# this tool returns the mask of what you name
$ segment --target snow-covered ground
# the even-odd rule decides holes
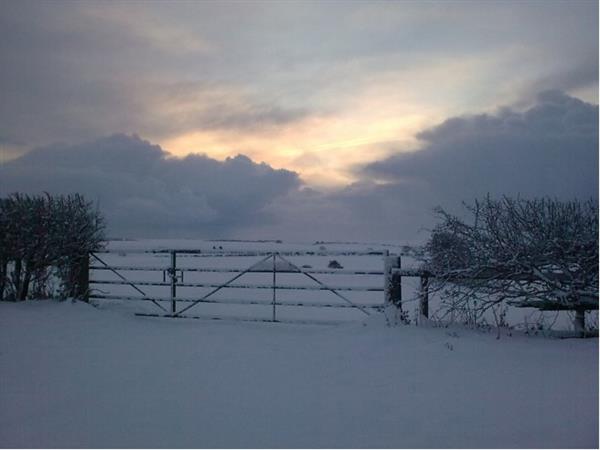
[[[381,315],[333,326],[285,325],[281,324],[160,319],[137,317],[124,310],[100,309],[79,302],[29,301],[22,303],[0,303],[0,447],[488,447],[598,447],[598,340],[562,340],[516,335],[495,339],[495,334],[455,329],[407,326],[387,327]]]

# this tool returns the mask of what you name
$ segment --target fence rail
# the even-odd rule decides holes
[[[312,274],[354,275],[384,275],[384,271],[368,270],[354,270],[338,269],[330,270],[310,268],[306,270]],[[167,266],[158,267],[130,266],[112,266],[108,267],[93,265],[89,267],[92,270],[112,270],[110,269],[125,271],[167,271],[171,268]],[[237,268],[205,267],[201,268],[179,267],[176,269],[185,272],[201,272],[224,273],[237,273],[242,272],[246,269]],[[254,269],[248,273],[271,273],[273,270],[265,269]],[[296,274],[301,272],[293,270],[282,270],[278,269],[276,273],[287,273]]]
[[[244,317],[233,317],[229,316],[225,318],[218,316],[210,316],[202,315],[204,316],[186,315],[176,315],[144,313],[136,313],[137,316],[165,318],[172,318],[176,319],[180,318],[185,319],[208,320],[217,321],[225,321],[229,322],[233,321],[250,322],[257,322],[280,323],[285,324],[328,325],[338,325],[344,322],[329,320],[319,320],[318,322],[311,320],[300,320],[296,319],[292,320],[281,319],[275,320],[271,320],[262,318]]]
[[[341,291],[384,292],[384,287],[364,286],[317,286],[295,285],[287,285],[277,284],[277,290],[294,290]],[[92,282],[98,284],[121,285],[156,286],[161,286],[165,287],[172,286],[170,282],[127,281],[110,280],[97,280]],[[273,284],[228,284],[226,288],[247,289],[273,289]],[[223,285],[220,283],[188,283],[178,282],[177,287],[215,288]]]
[[[111,250],[104,250],[100,253],[111,254],[119,254],[123,255],[130,254],[155,254],[167,256],[174,251],[181,256],[206,257],[252,257],[269,256],[275,253],[281,256],[376,256],[384,256],[390,253],[386,251],[296,251],[292,250],[284,251],[227,251],[184,249],[177,249],[173,250],[163,249],[148,250],[142,249],[115,249]]]
[[[234,305],[262,305],[269,306],[273,303],[269,300],[253,300],[231,299],[205,299],[178,297],[174,300],[178,302],[188,303],[192,303],[197,301],[201,303],[227,304]],[[293,307],[312,307],[335,308],[354,308],[357,306],[341,303],[329,303],[305,301],[276,301],[276,306]],[[102,295],[98,294],[93,297],[97,299],[114,300],[139,301],[162,301],[165,299],[158,297],[143,297],[112,295]],[[381,309],[384,305],[377,305],[355,302],[355,305],[368,309],[373,309],[377,310]]]

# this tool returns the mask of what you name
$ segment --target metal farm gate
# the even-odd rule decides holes
[[[386,251],[344,251],[332,252],[278,251],[137,250],[116,250],[90,254],[89,299],[96,301],[116,300],[130,302],[149,302],[155,311],[135,311],[136,315],[156,317],[256,321],[287,323],[341,323],[337,320],[311,320],[280,317],[279,310],[310,308],[350,309],[366,316],[381,310],[388,304],[401,305],[401,291],[399,275],[400,256],[392,256]],[[380,269],[313,268],[312,265],[291,262],[290,258],[345,257],[378,257],[381,262]],[[199,311],[202,305],[225,305],[239,307],[262,307],[260,315],[189,315]],[[231,289],[246,290],[263,290],[260,299],[247,295],[224,299],[217,293]],[[333,302],[322,295],[313,295],[309,298],[289,299],[284,292],[316,291],[333,294]],[[362,302],[350,298],[353,292],[365,292],[386,293],[378,295],[376,301]],[[227,262],[233,258],[243,262],[252,257],[252,264],[243,268],[236,268]],[[221,280],[194,280],[199,274],[213,274]],[[240,278],[260,274],[259,282],[242,283]],[[290,275],[302,278],[310,284],[289,284]],[[364,285],[355,283],[365,277],[378,280],[378,284]],[[135,259],[134,264],[119,264],[121,259],[132,254]],[[345,276],[349,283],[336,285],[330,281],[332,277],[336,279]],[[120,292],[109,292],[104,289],[120,288]],[[153,264],[158,260],[162,261],[160,265]],[[201,263],[193,266],[189,262]],[[264,290],[270,293],[264,297]]]

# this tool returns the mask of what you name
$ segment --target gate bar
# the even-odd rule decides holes
[[[312,307],[335,308],[356,308],[355,304],[365,308],[380,309],[385,306],[381,304],[368,304],[362,303],[358,304],[336,303],[326,303],[310,301],[277,301],[276,306],[293,307]],[[185,303],[191,303],[197,301],[200,303],[232,305],[263,305],[268,306],[272,305],[272,300],[253,300],[231,299],[208,299],[200,300],[192,298],[186,298],[178,297],[175,301]],[[117,300],[132,301],[167,301],[169,299],[153,297],[136,297],[117,295],[91,295],[91,299]]]
[[[299,285],[278,285],[277,288],[284,290],[322,290],[353,291],[379,292],[384,291],[384,287],[368,286],[330,286],[320,283],[321,287],[317,286]],[[196,287],[219,288],[256,289],[272,289],[272,284],[240,284],[226,285],[215,283],[178,283],[178,287]],[[110,280],[91,280],[90,284],[113,284],[117,285],[130,284],[127,282],[116,281]],[[162,282],[152,282],[136,281],[137,284],[144,286],[170,286],[170,283]],[[295,273],[300,273],[304,274],[310,278],[315,279],[307,272],[292,272]],[[239,275],[241,276],[248,272],[244,272]]]
[[[351,275],[384,275],[384,272],[379,270],[357,270],[335,269],[331,270],[323,269],[308,269],[307,273],[318,274]],[[185,272],[204,272],[227,273],[237,273],[243,271],[243,268],[224,268],[214,267],[192,268],[179,267],[178,270]],[[109,266],[115,270],[136,271],[161,271],[168,270],[168,267],[142,267],[120,266]],[[101,266],[90,266],[90,269],[95,270],[111,270]],[[271,270],[255,270],[251,273],[269,273],[272,271]],[[287,270],[278,270],[278,273],[297,273],[297,271]]]
[[[343,296],[336,291],[330,288],[319,280],[308,273],[303,271],[284,257],[280,256],[282,260],[283,260],[299,271],[299,272],[304,274],[311,279],[316,282],[324,288],[330,291],[348,303],[353,305],[365,314],[370,315],[365,309],[355,304],[344,296]]]
[[[286,324],[298,324],[321,325],[340,325],[348,322],[343,321],[321,320],[302,320],[288,319],[272,321],[270,319],[246,317],[228,316],[230,317],[212,316],[193,316],[176,314],[178,315],[147,313],[135,313],[136,316],[147,317],[168,318],[189,319],[206,320],[221,321],[225,322],[230,321],[253,322],[279,323]]]
[[[186,307],[182,310],[175,314],[174,313],[174,317],[188,310],[194,306],[202,300],[206,299],[213,294],[226,287],[232,282],[239,278],[246,273],[252,270],[253,268],[267,260],[271,257],[271,253],[269,255],[252,265],[247,269],[229,280],[225,283],[221,285],[204,296],[199,300]]]
[[[270,257],[275,251],[222,251],[218,252],[206,250],[180,249],[173,249],[182,256],[189,255],[195,257],[251,257],[266,256]],[[384,251],[327,251],[300,251],[296,251],[291,250],[275,252],[280,255],[291,256],[378,256],[384,255]],[[151,250],[129,249],[118,250],[117,248],[112,250],[108,249],[98,253],[125,254],[153,254],[166,256],[173,250],[163,249]]]
[[[129,285],[139,292],[143,295],[146,296],[146,294],[135,285],[115,270],[112,268],[101,259],[92,252],[89,253],[93,257],[106,267],[106,268],[114,273]],[[152,300],[153,303],[162,310],[166,312],[166,309],[156,302],[157,301]],[[93,280],[90,280],[90,284],[94,284]]]

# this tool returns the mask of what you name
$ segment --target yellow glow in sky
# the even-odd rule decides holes
[[[169,138],[159,142],[164,149],[177,156],[184,156],[191,153],[205,153],[212,158],[221,159],[243,153],[258,162],[265,162],[274,167],[297,171],[309,185],[324,187],[335,187],[353,182],[352,167],[386,157],[393,152],[414,150],[418,145],[414,135],[432,121],[431,113],[417,113],[418,109],[412,105],[385,104],[379,99],[363,99],[346,112],[335,115],[312,116],[285,126],[244,133],[227,130],[204,130],[194,131]]]

